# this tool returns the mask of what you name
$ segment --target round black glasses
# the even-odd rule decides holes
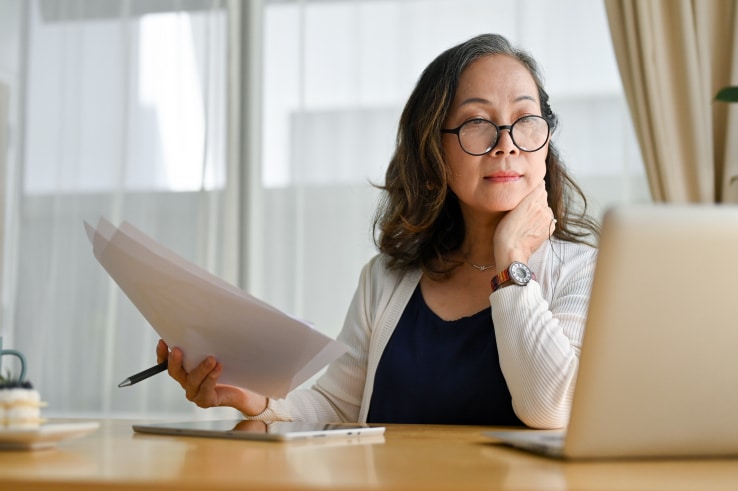
[[[523,152],[534,152],[542,148],[550,138],[550,130],[548,122],[542,116],[528,115],[518,119],[510,125],[499,126],[488,120],[480,118],[470,119],[454,129],[441,129],[442,133],[456,134],[462,149],[467,153],[474,156],[480,156],[489,153],[497,144],[502,130],[508,130],[514,145]]]

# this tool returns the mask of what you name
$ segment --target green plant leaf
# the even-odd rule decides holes
[[[738,86],[729,86],[723,88],[719,90],[715,98],[717,101],[730,102],[738,102]]]

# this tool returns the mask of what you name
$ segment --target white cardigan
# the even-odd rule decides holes
[[[525,287],[502,288],[489,296],[501,368],[510,392],[515,413],[528,426],[542,428],[559,428],[567,425],[577,372],[579,356],[596,257],[596,248],[553,239],[546,242],[530,258],[529,265],[536,275],[536,280]],[[322,421],[366,421],[374,383],[374,376],[383,351],[422,275],[418,269],[403,274],[386,269],[386,256],[377,255],[365,265],[338,339],[349,347],[349,351],[332,363],[311,389],[296,389],[283,400],[270,400],[268,409],[259,418],[266,416],[272,419]]]

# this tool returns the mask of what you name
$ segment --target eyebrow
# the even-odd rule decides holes
[[[474,103],[478,103],[490,105],[493,104],[489,100],[482,98],[477,97],[473,97],[462,101],[459,105],[459,107],[465,106],[465,105]],[[518,102],[527,100],[535,103],[539,102],[533,97],[528,95],[522,95],[515,98],[513,102]]]

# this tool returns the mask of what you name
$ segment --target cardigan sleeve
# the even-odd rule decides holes
[[[270,401],[270,407],[282,420],[334,422],[357,422],[359,414],[366,381],[368,352],[371,334],[371,319],[373,315],[371,304],[373,291],[372,284],[373,269],[378,267],[376,258],[363,267],[358,286],[349,307],[342,329],[337,338],[349,348],[347,352],[330,364],[312,387],[294,390],[285,399]]]
[[[502,288],[489,296],[501,368],[512,397],[513,407],[518,417],[528,426],[539,428],[559,428],[567,426],[579,362],[579,358],[596,258],[596,249],[583,245],[556,241],[548,243],[531,258],[530,264],[539,279],[523,287]]]

